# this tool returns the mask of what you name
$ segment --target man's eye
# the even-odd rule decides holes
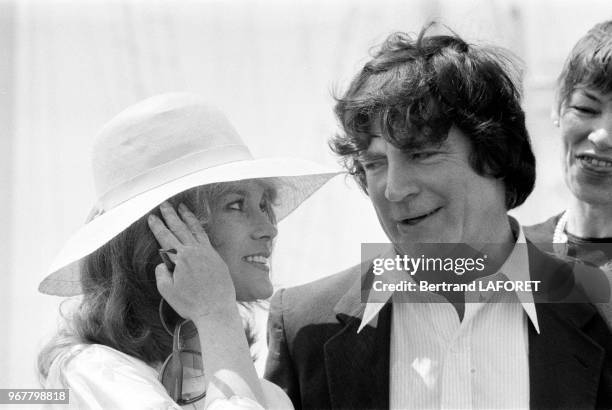
[[[420,152],[415,152],[411,154],[412,159],[419,160],[421,160],[429,158],[437,154],[437,151],[418,151]]]
[[[370,171],[375,170],[379,168],[383,165],[384,165],[384,161],[369,161],[365,162],[362,162],[362,167],[366,170]]]

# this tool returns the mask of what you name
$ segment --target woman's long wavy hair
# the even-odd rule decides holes
[[[158,252],[160,247],[147,224],[148,213],[103,246],[83,259],[81,267],[82,299],[78,309],[68,314],[62,314],[65,324],[55,337],[43,348],[38,357],[38,368],[41,378],[46,379],[51,365],[56,357],[67,348],[80,343],[105,345],[151,364],[162,362],[172,352],[172,337],[165,330],[160,320],[159,311],[161,296],[157,288],[155,276],[155,267],[162,262]],[[182,202],[192,210],[204,226],[209,222],[210,206],[223,189],[223,184],[211,184],[182,192],[168,200],[175,207]],[[169,305],[164,311],[164,319],[171,329],[182,319]],[[251,324],[251,314],[243,315],[249,347],[254,343],[255,339]],[[150,212],[161,218],[160,210],[156,208]],[[251,305],[243,304],[248,312]]]

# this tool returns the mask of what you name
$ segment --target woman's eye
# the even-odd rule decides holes
[[[227,205],[228,209],[240,211],[243,211],[244,207],[244,200],[241,199],[230,203]]]
[[[598,111],[596,109],[589,106],[581,105],[573,105],[569,107],[579,112],[580,113],[594,115],[592,114],[597,114]]]

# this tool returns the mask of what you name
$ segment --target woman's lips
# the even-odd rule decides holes
[[[586,154],[580,154],[575,156],[576,161],[578,162],[581,167],[587,170],[598,173],[612,173],[612,159],[604,157],[594,155]]]
[[[244,261],[252,265],[257,268],[262,270],[266,272],[269,272],[270,268],[270,261],[268,256],[261,255],[257,254],[259,255],[249,255],[242,258]]]

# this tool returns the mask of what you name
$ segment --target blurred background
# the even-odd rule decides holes
[[[538,162],[536,190],[523,206],[512,212],[524,224],[536,223],[563,209],[568,194],[560,176],[560,141],[550,119],[555,79],[572,44],[596,22],[612,18],[612,3],[608,0],[300,0],[234,0],[222,1],[152,0],[132,1],[0,0],[0,250],[0,323],[4,336],[0,338],[0,388],[39,388],[35,364],[36,353],[57,328],[60,298],[38,294],[36,288],[51,260],[70,234],[83,223],[95,199],[88,155],[92,138],[105,122],[128,105],[154,94],[170,91],[188,91],[202,94],[226,112],[256,156],[297,156],[337,166],[326,144],[337,128],[332,112],[334,90],[343,90],[350,78],[368,59],[369,51],[395,29],[415,33],[429,20],[439,20],[470,41],[506,46],[524,61],[524,107]],[[369,202],[352,181],[338,176],[281,225],[273,266],[274,284],[288,286],[313,280],[360,262],[360,243],[386,241]]]

